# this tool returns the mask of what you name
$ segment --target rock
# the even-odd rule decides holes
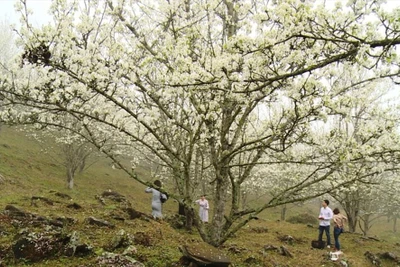
[[[64,199],[73,200],[71,199],[73,198],[68,195],[63,193],[57,192],[55,192],[55,196],[57,196]]]
[[[111,223],[105,220],[98,219],[93,217],[89,217],[88,219],[87,217],[87,222],[92,225],[102,226],[107,227],[114,228],[115,226]]]
[[[383,253],[377,255],[381,258],[386,259],[393,261],[397,263],[400,263],[400,260],[394,253],[390,252],[386,252],[384,253]]]
[[[16,259],[23,259],[32,262],[37,262],[61,256],[86,256],[92,254],[93,249],[89,245],[80,243],[78,234],[75,232],[68,236],[64,236],[59,232],[43,232],[39,233],[33,232],[29,232],[26,230],[22,230],[16,237],[17,241],[12,246],[12,250]]]
[[[36,262],[40,261],[57,256],[62,249],[63,245],[63,241],[58,238],[47,233],[33,233],[28,234],[21,237],[12,245],[12,249],[14,253],[15,259],[24,259],[32,262]]]
[[[110,244],[107,249],[110,251],[112,251],[118,248],[125,248],[133,244],[134,238],[134,237],[127,233],[122,229],[113,237],[113,238]]]
[[[204,243],[197,244],[184,245],[180,247],[180,250],[184,256],[190,259],[191,263],[200,264],[209,264],[215,267],[228,267],[231,262],[229,258],[216,248],[208,244]]]
[[[129,215],[129,219],[133,219],[142,218],[140,217],[145,216],[145,214],[141,212],[137,211],[134,209],[130,207],[129,207],[125,209],[124,209],[127,214]]]
[[[381,266],[381,262],[379,258],[375,255],[372,253],[368,251],[367,250],[364,254],[369,261],[375,266]]]
[[[129,246],[123,251],[122,255],[132,256],[136,254],[137,254],[137,248],[135,246],[131,245]]]
[[[191,263],[191,259],[189,257],[183,256],[179,259],[179,263],[180,265],[178,266],[187,266]]]
[[[56,227],[60,227],[60,228],[64,227],[64,223],[61,221],[55,219],[51,219],[48,221],[49,225],[51,225]]]
[[[298,244],[301,243],[305,243],[305,241],[299,238],[296,238],[290,235],[279,235],[278,238],[281,241],[286,243],[287,244],[292,245],[296,243]]]
[[[135,244],[142,245],[148,247],[152,246],[153,244],[152,238],[151,238],[149,234],[142,232],[137,232],[136,234],[135,232],[134,240]]]
[[[82,206],[74,202],[75,203],[69,204],[65,207],[72,209],[78,210],[82,209]]]
[[[251,256],[244,260],[245,263],[251,266],[259,266],[260,264],[260,260],[253,256]]]
[[[75,219],[70,217],[66,217],[62,216],[63,217],[58,217],[53,220],[56,220],[61,222],[65,225],[72,225],[76,223],[78,221]]]
[[[1,224],[0,226],[0,236],[5,236],[9,235],[9,233]]]
[[[108,191],[104,191],[101,196],[104,198],[107,198],[113,200],[117,202],[128,202],[125,196],[121,195],[120,193],[109,190]]]
[[[283,235],[285,236],[280,236],[277,238],[281,241],[291,245],[294,243],[295,239],[295,238],[289,235]]]
[[[72,218],[63,217],[51,218],[47,218],[43,216],[38,215],[23,211],[11,205],[7,205],[5,209],[4,215],[11,219],[13,224],[15,227],[30,226],[35,226],[39,227],[41,226],[48,225],[62,228],[67,225],[75,224],[76,220]]]
[[[381,240],[380,239],[376,237],[366,236],[362,236],[361,239],[370,240],[376,241],[380,242]]]
[[[262,248],[264,248],[264,251],[273,251],[273,250],[277,251],[279,248],[273,245],[266,245]]]
[[[293,258],[293,256],[291,252],[284,246],[281,246],[280,249],[280,251],[283,256],[287,256]]]
[[[85,257],[92,254],[93,252],[93,248],[90,246],[86,244],[80,244],[76,246],[74,250],[67,250],[65,251],[65,255],[68,256],[73,257],[71,256],[78,257]]]
[[[99,201],[102,206],[105,206],[106,204],[104,198],[100,197],[102,196],[96,195],[95,198]]]
[[[13,258],[14,257],[11,249],[10,246],[9,246],[5,244],[0,244],[0,267],[6,267],[5,259]]]
[[[6,182],[6,178],[0,174],[0,184],[4,184]],[[0,266],[1,266],[1,265],[0,264]]]
[[[177,229],[181,229],[185,228],[186,221],[186,217],[182,215],[176,214],[172,214],[174,215],[166,216],[164,219],[172,228]]]
[[[68,242],[65,246],[64,251],[64,255],[71,257],[71,256],[82,257],[90,255],[93,251],[92,247],[86,244],[81,244],[79,234],[75,231],[70,235],[68,237]]]
[[[52,206],[54,205],[54,201],[51,200],[47,198],[38,196],[32,196],[31,199],[31,206],[37,206],[37,201],[41,201],[47,204]]]
[[[5,207],[5,211],[3,214],[7,216],[12,220],[11,224],[13,224],[13,226],[18,228],[24,226],[22,225],[38,226],[47,225],[49,224],[49,220],[42,216],[39,216],[19,209],[12,205],[8,205]]]
[[[236,246],[238,245],[231,245],[228,249],[228,250],[230,253],[239,254],[247,250],[248,249],[241,247]]]
[[[13,218],[18,219],[24,219],[31,218],[33,215],[29,213],[23,211],[12,205],[6,205],[5,210],[5,214],[6,214]]]
[[[144,267],[146,266],[142,263],[126,255],[123,255],[111,253],[103,253],[102,255],[98,257],[96,261],[97,265],[95,266],[126,267]]]
[[[255,227],[251,228],[252,231],[258,233],[266,233],[268,232],[268,228],[266,227]]]

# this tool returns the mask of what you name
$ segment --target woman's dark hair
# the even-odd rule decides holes
[[[334,214],[339,214],[340,212],[338,208],[335,208],[333,211]]]
[[[153,183],[155,186],[159,187],[163,186],[162,185],[161,181],[157,180],[156,179]]]

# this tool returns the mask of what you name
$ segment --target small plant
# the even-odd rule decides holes
[[[301,214],[291,217],[287,220],[287,222],[295,224],[313,224],[317,223],[317,220],[314,215],[312,215],[305,213],[306,214]]]

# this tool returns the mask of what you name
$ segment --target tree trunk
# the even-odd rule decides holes
[[[363,224],[361,225],[360,223],[360,227],[363,234],[363,236],[367,236],[370,228],[371,227],[370,224],[370,219],[371,215],[369,214],[364,214],[366,215],[362,216],[362,220]]]
[[[185,229],[188,230],[192,230],[195,219],[194,221],[194,210],[190,208],[186,208],[183,204],[179,203],[178,212],[179,215],[185,216],[186,221],[185,224]]]
[[[345,201],[341,203],[344,208],[345,211],[348,219],[348,222],[349,232],[353,233],[356,232],[358,222],[359,208],[360,202],[359,200],[351,199],[352,200]]]
[[[348,220],[349,232],[353,233],[357,232],[356,231],[358,220],[357,216],[355,216],[352,214],[350,215],[348,215]]]
[[[71,169],[67,169],[67,183],[68,189],[72,190],[74,186],[74,173]]]
[[[228,188],[227,179],[225,178],[227,174],[221,176],[225,177],[217,179],[216,183],[217,183],[216,187],[214,209],[214,216],[212,221],[211,234],[209,235],[210,239],[208,243],[216,247],[217,247],[221,244],[221,240],[223,237],[223,231],[225,219],[225,208],[227,197]]]
[[[287,208],[286,204],[282,206],[281,213],[281,221],[285,221],[286,220],[286,216]]]
[[[393,232],[396,233],[397,231],[397,217],[395,216],[394,215],[393,222],[394,220],[393,225]]]
[[[185,209],[183,204],[179,203],[178,206],[179,204],[178,209],[178,214],[184,216],[186,216]]]
[[[194,220],[194,211],[193,209],[189,209],[184,207],[184,211],[186,218],[186,222],[185,227],[187,230],[191,230],[193,226]]]
[[[246,191],[242,191],[240,195],[240,202],[241,206],[240,207],[241,209],[245,209],[247,203],[248,195]]]

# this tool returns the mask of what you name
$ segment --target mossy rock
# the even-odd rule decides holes
[[[231,263],[230,259],[219,250],[212,246],[205,243],[195,244],[185,245],[181,246],[180,249],[183,255],[195,263],[203,264],[216,267],[228,267]]]

